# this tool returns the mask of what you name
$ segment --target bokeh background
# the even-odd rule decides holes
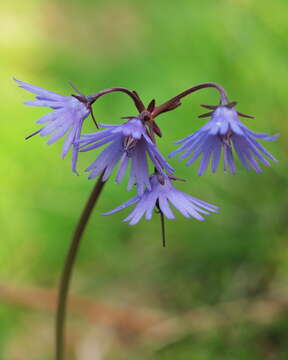
[[[37,129],[35,122],[47,110],[22,106],[23,101],[32,99],[32,95],[17,87],[12,77],[67,95],[72,93],[67,81],[72,81],[86,95],[111,86],[121,86],[137,90],[146,103],[155,97],[159,103],[195,84],[207,81],[217,81],[226,88],[231,100],[239,100],[239,110],[257,117],[253,120],[243,120],[252,130],[271,133],[281,132],[281,137],[274,143],[268,143],[267,147],[280,161],[260,174],[248,173],[239,164],[236,176],[219,172],[197,177],[197,165],[187,168],[183,162],[171,160],[179,176],[190,180],[177,185],[184,191],[221,207],[221,214],[210,216],[203,224],[177,216],[177,220],[167,222],[168,248],[161,248],[160,223],[156,214],[151,222],[143,221],[133,228],[121,222],[128,211],[103,218],[98,215],[115,207],[134,194],[126,192],[126,181],[116,186],[111,178],[85,232],[71,287],[71,306],[68,319],[68,360],[154,359],[161,360],[288,359],[288,258],[287,229],[288,193],[287,152],[288,6],[287,0],[204,0],[200,1],[72,0],[16,0],[0,2],[1,167],[0,200],[1,223],[0,260],[0,360],[53,360],[53,312],[57,285],[72,231],[93,185],[84,170],[97,154],[92,152],[80,156],[79,178],[70,172],[70,158],[60,159],[61,143],[48,147],[40,136],[24,142],[24,137]],[[185,99],[181,107],[160,117],[158,123],[165,135],[158,145],[164,155],[175,149],[173,142],[187,135],[202,125],[200,103],[218,104],[217,91],[208,88]],[[120,93],[102,98],[94,107],[97,118],[102,123],[118,123],[121,116],[134,115],[135,111],[129,98]],[[86,131],[94,131],[92,121],[86,121]]]

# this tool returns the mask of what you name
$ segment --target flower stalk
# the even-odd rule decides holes
[[[126,94],[131,97],[139,113],[146,109],[138,94],[136,91],[132,91],[122,87],[113,87],[115,88],[110,88],[100,91],[95,94],[89,96],[88,99],[91,105],[98,99],[103,96],[110,93],[115,92],[121,92]]]
[[[192,93],[205,88],[213,88],[217,89],[220,95],[220,104],[223,105],[229,102],[228,101],[228,100],[226,92],[224,88],[220,85],[216,83],[210,82],[206,82],[208,83],[202,83],[193,87],[190,88],[182,92],[159,106],[155,107],[152,113],[153,118],[165,112],[173,110],[179,106],[181,105],[181,104],[180,100],[185,97],[191,94]]]
[[[105,184],[102,180],[102,173],[98,179],[92,191],[84,208],[74,232],[66,258],[60,282],[57,306],[55,329],[56,360],[64,360],[65,329],[65,325],[67,302],[68,293],[70,285],[72,273],[80,243],[83,234],[90,217]]]

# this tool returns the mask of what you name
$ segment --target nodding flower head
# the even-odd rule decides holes
[[[136,196],[113,210],[103,214],[105,216],[113,214],[128,207],[129,206],[137,203],[136,207],[132,211],[129,216],[124,219],[124,221],[129,222],[130,225],[135,225],[145,215],[146,220],[150,220],[152,217],[153,210],[160,211],[169,219],[175,219],[174,215],[170,207],[169,202],[185,217],[188,218],[192,217],[203,222],[204,218],[202,214],[208,215],[212,212],[217,212],[218,208],[214,206],[180,191],[173,186],[169,177],[161,174],[155,174],[150,177],[150,188],[146,188],[145,192],[141,195]]]
[[[147,153],[152,161],[155,168],[161,173],[167,172],[171,174],[174,170],[166,161],[157,148],[155,144],[148,135],[147,131],[142,121],[138,118],[133,118],[121,125],[99,125],[107,129],[95,133],[84,135],[80,141],[81,146],[80,151],[89,151],[101,147],[102,145],[109,144],[100,154],[97,158],[85,171],[91,171],[89,178],[94,178],[104,171],[103,181],[107,180],[115,166],[119,161],[119,166],[116,178],[116,183],[120,183],[124,176],[130,161],[131,164],[128,188],[130,190],[136,181],[138,193],[142,195],[146,187],[151,190],[149,178],[149,171],[147,161]]]
[[[270,136],[266,134],[258,133],[254,132],[246,127],[239,119],[238,115],[245,117],[252,117],[238,112],[234,109],[235,103],[225,105],[215,106],[202,105],[215,111],[199,116],[202,117],[211,116],[211,119],[199,130],[176,143],[181,145],[178,149],[170,154],[169,158],[181,153],[178,160],[188,159],[186,166],[191,165],[198,157],[202,155],[198,173],[199,177],[203,174],[209,165],[211,159],[211,166],[213,173],[217,170],[221,155],[223,149],[224,167],[224,171],[228,170],[234,175],[236,171],[232,148],[235,151],[243,165],[248,171],[251,168],[257,172],[262,172],[258,162],[259,161],[267,166],[271,165],[266,158],[276,162],[276,159],[256,140],[274,141],[279,135]]]
[[[80,134],[84,119],[90,114],[90,110],[88,102],[86,104],[84,96],[81,102],[80,97],[68,96],[64,96],[26,83],[15,79],[20,87],[37,95],[35,100],[31,101],[26,101],[24,104],[32,106],[43,107],[48,107],[54,110],[40,118],[36,123],[45,125],[27,138],[37,134],[41,136],[45,136],[49,135],[50,137],[47,143],[49,145],[55,142],[66,135],[62,150],[62,157],[64,158],[72,146],[73,147],[72,158],[72,170],[77,174],[76,166],[78,155],[78,151]]]

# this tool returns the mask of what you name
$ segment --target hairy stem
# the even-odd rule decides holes
[[[63,270],[59,287],[59,291],[57,307],[56,320],[55,334],[56,338],[56,360],[64,360],[65,326],[66,311],[67,299],[71,277],[73,268],[80,243],[83,233],[86,227],[94,207],[100,195],[102,190],[105,183],[102,180],[102,174],[101,174],[90,195],[79,220],[71,240],[70,246],[66,257],[65,264]]]

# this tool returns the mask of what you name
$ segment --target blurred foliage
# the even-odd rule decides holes
[[[69,80],[87,94],[112,86],[122,86],[137,90],[146,102],[154,98],[160,102],[199,82],[216,81],[226,88],[231,100],[239,100],[239,110],[256,116],[255,120],[244,120],[256,132],[282,133],[279,140],[266,146],[281,161],[259,174],[247,173],[240,165],[236,176],[208,173],[199,178],[196,174],[196,165],[188,167],[174,159],[170,162],[177,170],[177,175],[192,180],[178,185],[182,190],[221,207],[220,214],[211,216],[203,223],[177,217],[176,221],[167,222],[168,248],[161,247],[159,218],[155,215],[151,222],[142,222],[134,228],[122,223],[125,213],[103,218],[99,216],[133,195],[126,192],[126,183],[116,186],[113,180],[109,182],[86,231],[74,275],[72,292],[95,297],[112,303],[157,308],[175,314],[201,306],[244,298],[249,300],[273,294],[286,294],[288,269],[287,222],[288,199],[287,148],[287,85],[288,71],[287,22],[288,0],[224,0],[180,1],[90,0],[17,0],[0,4],[1,141],[1,203],[0,280],[4,283],[50,287],[57,284],[71,233],[93,184],[83,171],[96,154],[91,152],[80,156],[81,177],[70,172],[70,159],[60,159],[61,144],[48,147],[40,136],[25,142],[24,137],[37,129],[35,121],[46,109],[24,107],[21,102],[31,99],[31,95],[17,88],[12,77],[64,94],[70,94]],[[157,351],[154,359],[217,359],[287,359],[287,318],[281,320],[265,326],[241,323],[223,333],[191,334]],[[36,322],[34,313],[3,303],[0,309],[0,358],[4,360],[50,359],[52,347],[33,357],[26,349],[34,349],[28,343],[43,340],[42,332],[32,331],[29,339],[22,340],[28,326],[45,321],[48,333],[52,338],[52,318],[39,314]],[[201,114],[200,103],[217,104],[217,93],[213,90],[204,90],[184,100],[180,108],[158,118],[164,137],[158,142],[162,153],[167,154],[174,149],[173,142],[190,133],[204,123],[196,117]],[[120,116],[136,114],[130,99],[119,93],[102,98],[94,107],[97,118],[102,123],[119,122]],[[86,121],[86,131],[93,130],[93,124]]]

